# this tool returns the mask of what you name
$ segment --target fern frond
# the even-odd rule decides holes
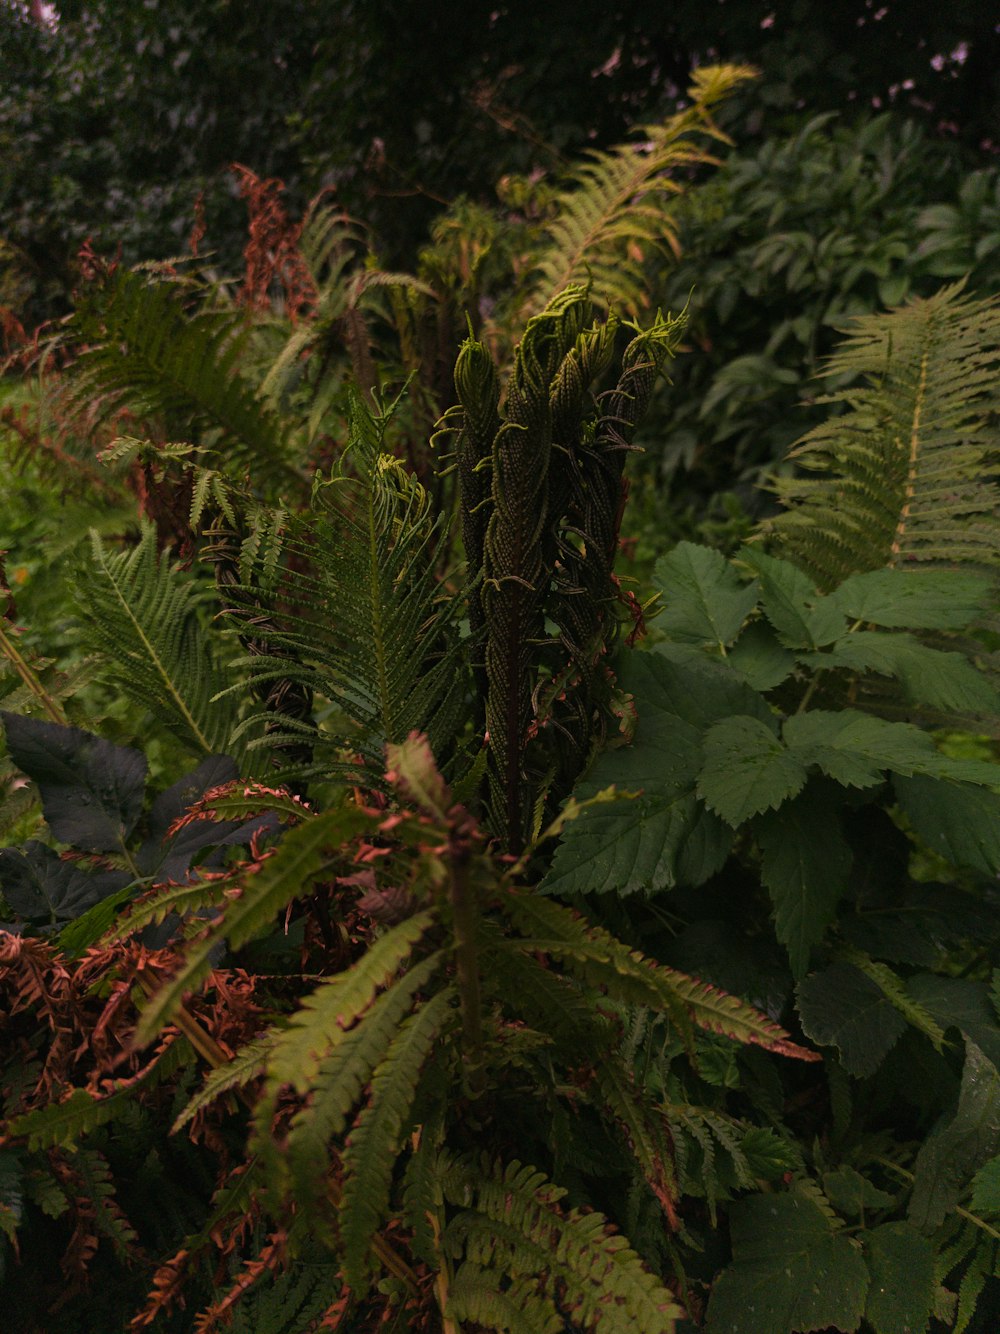
[[[548,1298],[556,1296],[572,1327],[602,1334],[630,1334],[640,1328],[644,1334],[671,1334],[683,1311],[600,1212],[564,1211],[558,1205],[566,1191],[548,1182],[542,1173],[515,1161],[506,1166],[455,1162],[446,1167],[443,1180],[446,1198],[465,1209],[449,1225],[444,1238],[447,1250],[486,1271],[492,1287],[502,1274],[515,1281],[529,1280],[524,1289]]]
[[[377,996],[354,1027],[343,1029],[322,1023],[310,1025],[318,1066],[309,1079],[310,1099],[294,1116],[288,1133],[286,1150],[290,1189],[300,1203],[316,1200],[328,1173],[330,1140],[341,1136],[376,1067],[383,1062],[418,993],[429,985],[444,963],[444,954],[437,952],[409,968],[400,979]],[[281,1052],[269,1071],[268,1098],[257,1111],[258,1135],[266,1141],[271,1103],[285,1082],[281,1061],[285,1054]],[[289,1043],[300,1041],[301,1034],[289,1035]]]
[[[261,1076],[265,1071],[269,1056],[277,1040],[278,1034],[274,1029],[242,1045],[236,1056],[225,1064],[208,1071],[201,1087],[176,1118],[172,1127],[173,1134],[187,1125],[204,1108],[226,1093],[245,1086]]]
[[[858,317],[849,327],[849,338],[827,363],[827,379],[855,382],[821,400],[835,406],[829,420],[810,431],[789,455],[811,476],[777,480],[774,487],[787,510],[767,525],[781,549],[828,590],[855,572],[919,564],[996,565],[1000,557],[1000,436],[1000,298],[966,298],[960,283],[887,314]]]
[[[592,155],[556,199],[555,217],[546,227],[546,243],[539,257],[524,317],[531,317],[568,284],[589,281],[599,305],[621,309],[636,317],[648,304],[648,285],[643,264],[656,253],[679,253],[677,234],[669,206],[683,188],[669,173],[689,172],[693,167],[715,161],[698,142],[698,136],[728,142],[709,117],[709,109],[756,72],[747,66],[711,66],[697,72],[689,93],[690,105],[659,125],[643,127],[641,140]]]
[[[439,583],[433,558],[441,524],[424,489],[400,462],[381,448],[387,417],[374,417],[355,395],[351,412],[351,440],[346,469],[316,487],[315,513],[302,522],[290,517],[283,546],[286,562],[272,599],[278,605],[266,625],[252,632],[260,638],[259,651],[243,664],[259,688],[274,677],[291,680],[334,704],[354,726],[323,731],[313,738],[317,768],[343,768],[343,741],[362,756],[373,780],[382,775],[385,743],[403,741],[413,730],[425,733],[437,754],[452,742],[465,700],[464,648],[456,627],[462,612],[461,600],[446,597]],[[279,716],[272,721],[278,741],[287,721]],[[255,627],[256,606],[247,606],[248,626]],[[249,601],[259,591],[248,584],[242,591]],[[252,558],[249,563],[255,572],[261,561]]]
[[[205,625],[202,611],[212,599],[211,591],[169,561],[168,553],[157,554],[156,534],[152,525],[144,524],[139,544],[131,550],[112,554],[95,531],[91,533],[91,562],[78,591],[87,647],[103,655],[106,673],[123,692],[152,713],[194,753],[203,756],[227,752],[237,715],[231,699],[219,705],[213,698],[233,683],[233,669],[222,660],[217,641]]]
[[[602,929],[588,923],[579,914],[547,898],[512,892],[504,901],[504,911],[527,938],[521,947],[540,950],[559,958],[586,983],[607,990],[612,997],[670,1015],[684,1029],[692,1023],[743,1043],[758,1045],[784,1055],[808,1061],[820,1060],[819,1055],[793,1043],[782,1029],[749,1004],[706,983],[649,960]]]
[[[219,916],[199,939],[188,946],[181,969],[151,999],[142,1012],[135,1039],[140,1043],[150,1040],[163,1025],[169,1022],[187,991],[197,988],[212,969],[216,948],[227,944],[237,950],[270,927],[278,913],[298,896],[309,892],[312,885],[330,872],[340,862],[340,845],[366,828],[369,818],[359,807],[338,807],[289,831],[277,849],[267,855],[253,868],[243,867],[239,896],[228,902]]]
[[[509,1280],[496,1271],[492,1272],[471,1261],[466,1261],[458,1270],[449,1289],[448,1312],[453,1320],[474,1322],[477,1326],[503,1334],[562,1334],[566,1329],[565,1318],[551,1298],[540,1292],[531,1280],[522,1278]]]
[[[76,364],[71,402],[96,406],[104,419],[126,406],[139,419],[162,418],[168,425],[175,419],[188,432],[193,426],[227,475],[238,477],[249,469],[258,485],[277,493],[302,494],[306,482],[296,463],[294,445],[280,419],[263,402],[242,373],[251,334],[241,313],[235,310],[188,312],[181,284],[120,269],[99,286],[88,288],[68,326],[68,337],[83,348]]]
[[[451,985],[436,994],[403,1022],[385,1057],[373,1074],[369,1101],[352,1128],[342,1158],[344,1174],[341,1204],[340,1236],[343,1249],[345,1278],[355,1291],[364,1291],[367,1279],[367,1255],[371,1241],[388,1208],[393,1173],[401,1144],[408,1130],[419,1078],[432,1051],[443,1035],[458,1022],[457,990]]]

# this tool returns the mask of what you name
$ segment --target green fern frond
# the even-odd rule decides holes
[[[566,1329],[565,1318],[552,1299],[539,1291],[531,1280],[522,1278],[509,1280],[496,1271],[492,1272],[471,1261],[466,1261],[458,1270],[449,1288],[448,1313],[453,1320],[474,1322],[477,1326],[503,1334],[562,1334]]]
[[[344,1174],[340,1219],[340,1233],[343,1249],[345,1278],[355,1291],[363,1291],[367,1283],[369,1245],[387,1210],[396,1158],[409,1127],[420,1074],[441,1036],[457,1024],[456,989],[450,986],[437,993],[404,1021],[372,1079],[370,1098],[352,1128],[342,1158]]]
[[[319,1323],[340,1289],[337,1268],[329,1264],[302,1261],[277,1275],[269,1273],[266,1278],[246,1289],[232,1308],[232,1322],[227,1326],[228,1334],[306,1334],[321,1327]]]
[[[91,561],[78,590],[86,647],[103,655],[106,673],[123,692],[155,716],[194,753],[201,756],[228,752],[237,715],[233,702],[214,703],[215,696],[233,684],[233,669],[222,660],[217,640],[206,627],[203,611],[213,594],[189,574],[171,564],[167,553],[158,554],[154,527],[144,523],[139,544],[130,550],[112,554],[95,531],[91,533]]]
[[[661,124],[642,128],[643,139],[592,155],[557,198],[554,220],[546,228],[546,243],[540,254],[524,317],[531,317],[568,284],[589,281],[598,303],[637,315],[648,305],[648,285],[643,264],[656,253],[678,252],[677,234],[670,206],[682,188],[670,173],[690,171],[693,167],[714,161],[698,141],[698,136],[728,142],[711,120],[708,110],[756,72],[747,66],[715,66],[698,71],[689,93],[690,105]]]
[[[277,1030],[272,1030],[244,1044],[233,1059],[207,1073],[200,1089],[189,1101],[173,1123],[172,1134],[187,1125],[204,1108],[226,1093],[246,1086],[265,1073],[268,1058],[278,1038]]]
[[[447,597],[440,586],[433,556],[442,528],[425,491],[399,460],[382,449],[387,416],[374,417],[356,396],[352,400],[350,448],[344,469],[315,488],[314,513],[306,520],[289,519],[283,545],[286,562],[272,599],[278,605],[265,626],[253,630],[260,600],[256,586],[244,586],[247,623],[259,638],[258,651],[243,663],[258,688],[275,679],[287,679],[335,705],[350,722],[345,740],[366,761],[372,779],[382,776],[385,743],[403,741],[413,730],[425,733],[437,754],[451,743],[465,703],[464,647],[457,631],[461,600]],[[316,767],[326,772],[343,766],[344,729],[334,727],[313,737]],[[286,719],[274,717],[271,742],[280,741]],[[262,566],[257,556],[247,562],[255,573]]]
[[[527,938],[521,946],[550,953],[559,958],[586,983],[607,990],[611,997],[670,1015],[684,1031],[691,1023],[743,1043],[758,1045],[784,1055],[809,1061],[818,1060],[818,1055],[793,1043],[782,1029],[750,1005],[706,983],[649,960],[602,929],[588,923],[580,915],[548,898],[512,892],[504,901],[504,911]]]
[[[521,1291],[533,1291],[548,1299],[558,1296],[558,1305],[574,1329],[590,1330],[597,1334],[671,1334],[683,1312],[669,1291],[647,1270],[627,1242],[599,1212],[563,1211],[558,1205],[566,1191],[548,1181],[542,1173],[514,1161],[502,1169],[499,1164],[446,1163],[443,1179],[446,1198],[464,1209],[448,1226],[444,1246],[456,1257],[463,1255],[481,1270],[490,1289],[496,1290],[501,1274],[516,1282],[530,1280]]]
[[[94,406],[104,420],[125,406],[139,419],[163,419],[170,437],[170,422],[183,423],[184,434],[194,428],[227,475],[238,477],[249,469],[258,485],[277,493],[302,494],[306,481],[295,460],[295,446],[280,418],[262,401],[241,370],[249,351],[250,331],[241,312],[232,309],[189,312],[180,283],[119,269],[101,284],[88,289],[68,324],[68,338],[83,348],[76,364],[70,403]]]
[[[960,283],[887,314],[858,317],[849,327],[849,338],[827,364],[827,379],[854,382],[821,400],[839,409],[802,439],[789,456],[811,475],[775,481],[775,488],[787,511],[766,525],[781,549],[828,590],[853,573],[918,564],[996,565],[1000,557],[1000,429],[1000,298],[966,298]]]
[[[430,984],[445,961],[442,953],[437,952],[408,969],[400,979],[377,996],[354,1027],[343,1029],[325,1022],[313,1023],[309,1029],[318,1064],[309,1078],[309,1101],[294,1115],[287,1138],[286,1163],[279,1165],[279,1176],[283,1176],[287,1164],[288,1184],[298,1202],[315,1201],[327,1177],[330,1141],[342,1135],[376,1067],[384,1061],[398,1030],[413,1008],[416,995]],[[286,1081],[287,1049],[270,1064],[267,1099],[257,1111],[258,1134],[262,1144],[266,1142],[271,1104]],[[300,1044],[301,1032],[287,1035],[287,1045]]]

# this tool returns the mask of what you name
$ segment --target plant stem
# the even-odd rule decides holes
[[[27,687],[37,698],[53,722],[63,726],[68,725],[68,720],[62,708],[43,686],[37,675],[20,653],[17,647],[0,622],[0,650],[12,665]]]
[[[954,1205],[954,1212],[996,1240],[1000,1242],[1000,1232],[979,1216],[959,1205]],[[886,1158],[876,1157],[876,1162],[912,1186],[916,1177],[906,1169]]]
[[[483,1034],[476,934],[476,911],[469,874],[470,857],[467,851],[460,851],[452,859],[450,893],[455,943],[455,962],[461,1013],[466,1087],[469,1095],[477,1098],[484,1090],[484,1075],[482,1063]]]

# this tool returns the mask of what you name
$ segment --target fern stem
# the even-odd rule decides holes
[[[925,347],[920,363],[920,372],[911,428],[907,474],[903,502],[890,549],[890,558],[887,563],[888,568],[893,568],[899,559],[916,489],[917,466],[921,436],[920,432],[922,413],[927,387],[928,351]]]
[[[29,690],[39,701],[52,721],[63,726],[69,726],[68,720],[62,708],[43,686],[37,675],[24,658],[2,625],[0,623],[0,649]]]
[[[451,861],[450,899],[455,943],[454,948],[457,984],[460,1004],[466,1089],[470,1096],[479,1097],[484,1088],[482,1013],[476,935],[476,911],[469,871],[470,859],[468,851],[460,851]]]

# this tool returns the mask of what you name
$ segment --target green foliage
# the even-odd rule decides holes
[[[961,295],[961,283],[885,317],[858,317],[850,338],[829,362],[828,376],[864,382],[835,392],[826,400],[843,408],[809,433],[791,455],[814,476],[778,481],[778,494],[790,509],[770,526],[782,549],[826,587],[854,573],[913,562],[993,564],[996,553],[996,373],[1000,312],[994,299],[976,300]]]

